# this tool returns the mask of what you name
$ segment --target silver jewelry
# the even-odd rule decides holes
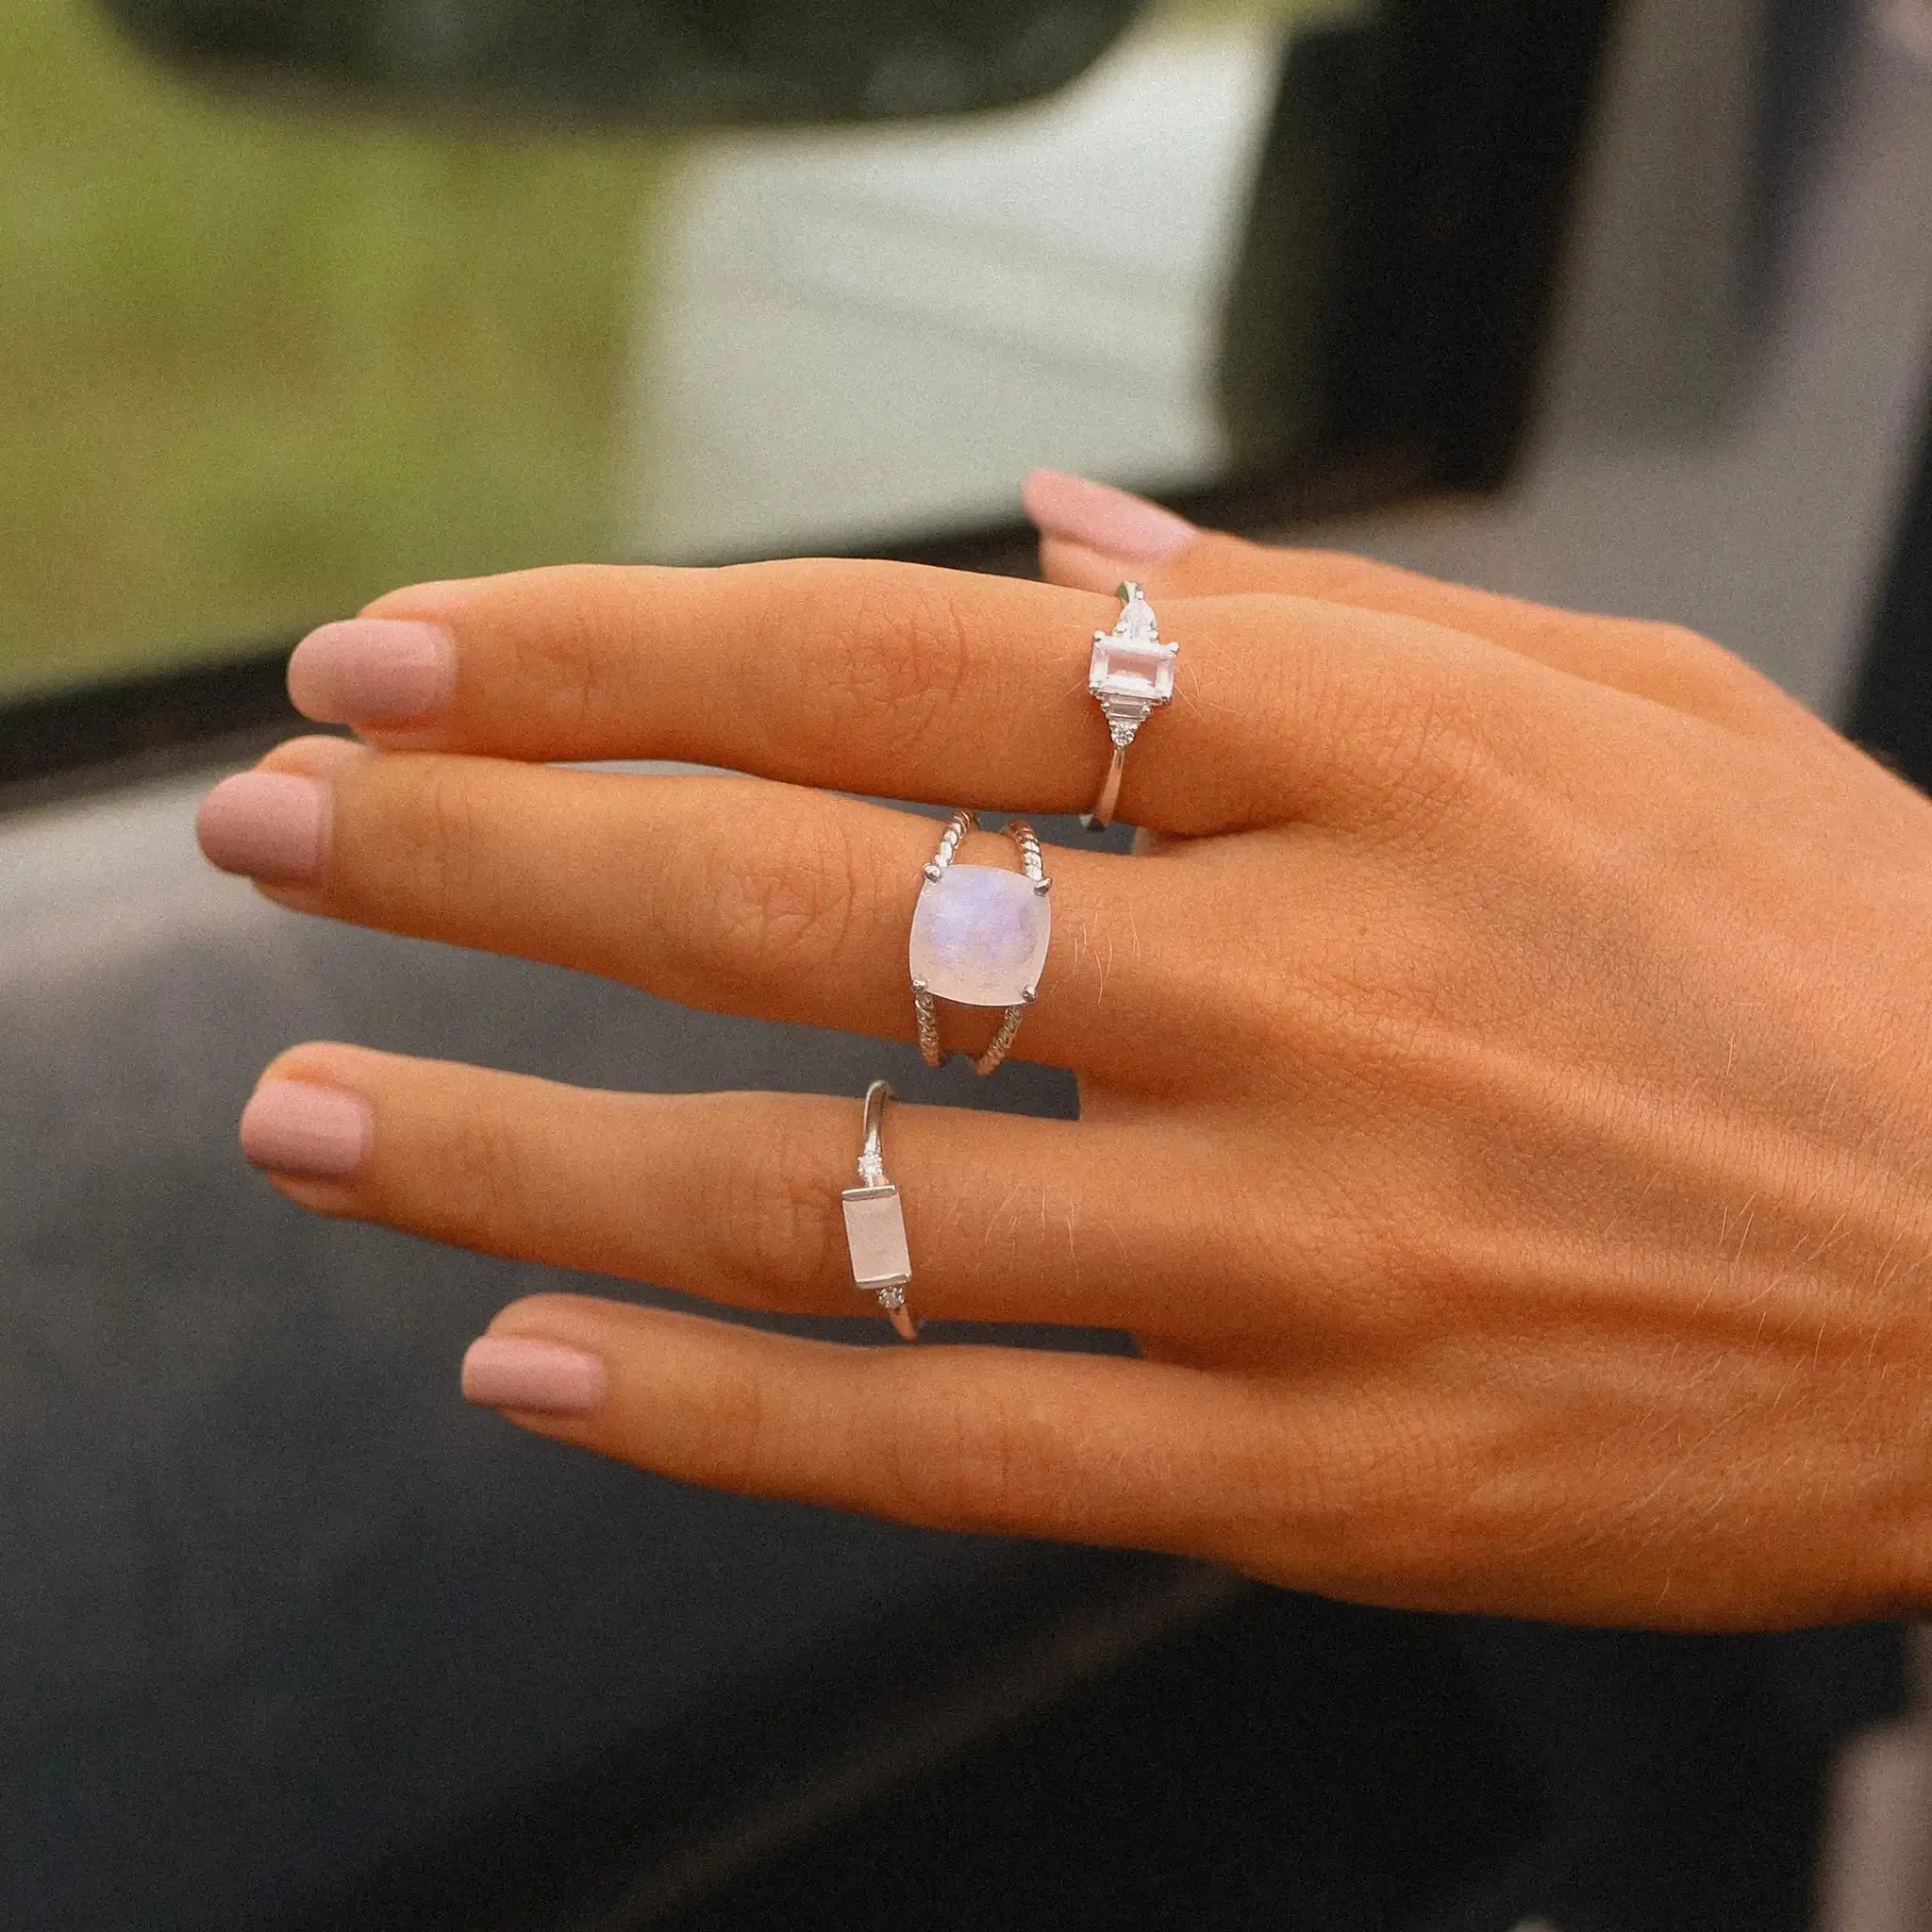
[[[942,998],[963,1005],[1005,1008],[1003,1022],[990,1045],[973,1060],[977,1074],[990,1074],[1008,1053],[1027,1006],[1034,1003],[1051,939],[1050,879],[1042,874],[1040,843],[1030,825],[1014,820],[1004,828],[1019,851],[1022,872],[953,862],[965,833],[978,827],[977,814],[961,808],[952,815],[933,859],[924,866],[924,880],[914,913],[909,944],[909,966],[920,1045],[927,1065],[938,1067],[945,1057],[940,1042],[935,1002]]]
[[[1088,687],[1106,715],[1113,745],[1110,765],[1093,809],[1081,817],[1087,830],[1107,830],[1118,801],[1126,750],[1153,709],[1172,702],[1178,643],[1162,643],[1154,613],[1138,584],[1130,581],[1117,587],[1124,608],[1112,632],[1095,631]]]
[[[864,1099],[862,1149],[857,1164],[861,1185],[842,1191],[841,1200],[852,1274],[858,1291],[875,1293],[879,1306],[901,1337],[909,1341],[916,1338],[918,1324],[906,1307],[906,1291],[912,1274],[898,1188],[884,1175],[881,1146],[883,1113],[892,1090],[883,1079],[871,1083]]]

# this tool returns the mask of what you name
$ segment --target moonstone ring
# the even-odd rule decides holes
[[[961,1005],[1005,1008],[1004,1019],[991,1044],[973,1061],[977,1074],[990,1074],[1008,1055],[1027,1007],[1035,1001],[1050,941],[1049,879],[1042,873],[1040,844],[1031,827],[1016,820],[1004,828],[1020,854],[1022,872],[952,862],[962,839],[978,824],[976,813],[962,809],[953,813],[933,859],[924,867],[924,879],[915,909],[909,942],[909,966],[920,1045],[927,1064],[938,1067],[943,1059],[934,1002],[942,998]]]
[[[915,1340],[918,1324],[906,1307],[906,1291],[911,1274],[903,1211],[897,1188],[884,1175],[881,1137],[885,1103],[892,1097],[889,1083],[877,1079],[870,1085],[864,1099],[862,1149],[857,1165],[860,1185],[842,1191],[841,1201],[852,1273],[857,1290],[876,1294],[879,1306],[904,1340]]]
[[[1117,588],[1124,608],[1112,632],[1095,631],[1090,665],[1089,691],[1100,704],[1108,725],[1114,750],[1094,809],[1081,817],[1087,830],[1107,830],[1118,801],[1126,750],[1153,709],[1172,702],[1178,643],[1162,643],[1153,611],[1139,584],[1129,581]]]

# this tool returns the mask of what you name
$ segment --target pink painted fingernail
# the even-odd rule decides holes
[[[456,683],[455,641],[441,625],[423,621],[363,618],[327,624],[309,633],[297,646],[288,665],[288,688],[295,707],[313,721],[332,723],[412,723],[432,719],[448,706]]]
[[[293,1080],[273,1079],[258,1087],[244,1108],[240,1124],[240,1141],[246,1159],[258,1167],[298,1177],[338,1179],[353,1175],[365,1160],[374,1136],[374,1109],[360,1097],[339,1089]]]
[[[606,1366],[598,1357],[562,1344],[525,1337],[485,1336],[473,1342],[464,1356],[461,1373],[462,1394],[472,1404],[494,1408],[529,1410],[559,1415],[584,1415],[596,1411],[608,1398],[608,1381]]]
[[[288,774],[251,772],[223,779],[202,801],[195,824],[203,855],[222,870],[273,882],[294,884],[312,881],[321,874],[326,848],[330,795],[327,786],[314,779]]]
[[[1050,469],[1036,469],[1027,475],[1021,491],[1026,514],[1043,533],[1074,541],[1125,563],[1145,564],[1167,561],[1193,541],[1200,532],[1187,520],[1149,500],[1114,488]]]

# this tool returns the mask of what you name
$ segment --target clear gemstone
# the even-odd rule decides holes
[[[955,863],[923,886],[915,911],[909,945],[910,974],[935,996],[968,1005],[1002,1008],[1019,1004],[1037,983],[1049,949],[1051,919],[1049,898],[1023,874],[1012,871]]]
[[[1124,607],[1116,629],[1125,641],[1152,647],[1159,644],[1156,620],[1152,608],[1143,597],[1136,596],[1129,599]]]
[[[1151,607],[1138,596],[1126,604],[1113,633],[1096,634],[1090,668],[1090,689],[1096,697],[1114,696],[1153,704],[1166,704],[1172,697],[1177,646],[1161,644]]]

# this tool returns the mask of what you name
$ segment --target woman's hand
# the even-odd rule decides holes
[[[291,684],[312,716],[354,721],[367,743],[301,739],[210,794],[202,825],[208,855],[299,909],[577,967],[706,1007],[909,1039],[906,939],[935,825],[840,791],[1036,812],[1087,806],[1108,758],[1085,664],[1118,575],[1139,576],[1180,651],[1177,692],[1127,757],[1121,816],[1148,829],[1137,858],[1053,848],[1054,946],[1015,1053],[1078,1070],[1078,1124],[900,1106],[887,1119],[887,1164],[904,1197],[922,1315],[1129,1328],[1144,1360],[941,1345],[839,1347],[591,1297],[541,1295],[506,1308],[471,1361],[470,1391],[529,1427],[680,1478],[946,1526],[1141,1545],[1216,1558],[1268,1580],[1377,1603],[1682,1626],[1764,1625],[1902,1611],[1932,1600],[1932,1118],[1924,991],[1932,916],[1932,808],[1734,658],[1688,633],[1528,607],[1331,555],[1257,549],[1062,478],[1034,483],[1051,585],[836,560],[705,571],[572,568],[403,591],[303,644]],[[495,1252],[672,1286],[749,1307],[854,1313],[841,1216],[859,1124],[850,1099],[601,1093],[336,1045],[306,1045],[271,1066],[245,1116],[243,1144],[295,1201]],[[599,775],[547,760],[688,759],[756,777]]]

